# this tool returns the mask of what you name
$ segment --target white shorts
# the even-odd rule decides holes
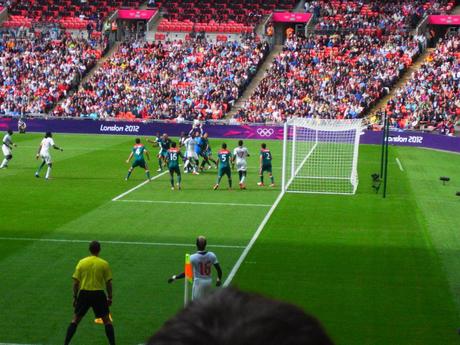
[[[186,156],[189,159],[193,159],[198,160],[198,156],[196,152],[188,152]]]
[[[12,152],[10,148],[5,145],[2,145],[2,150],[3,154],[5,157],[13,154],[12,153]]]
[[[192,300],[195,300],[204,296],[208,294],[212,291],[212,279],[209,279],[195,278],[193,282],[192,291]]]
[[[46,164],[51,164],[52,162],[51,156],[48,154],[40,154],[41,159],[43,159],[44,160]]]
[[[236,163],[237,171],[247,171],[247,163],[245,162],[238,162]]]

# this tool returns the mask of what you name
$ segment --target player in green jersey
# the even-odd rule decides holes
[[[227,175],[228,179],[229,187],[230,191],[232,188],[231,169],[231,165],[233,162],[233,157],[232,153],[228,150],[227,151],[227,147],[226,143],[222,143],[222,148],[218,153],[218,160],[219,164],[218,169],[218,174],[217,181],[213,188],[216,191],[219,187],[220,181],[224,174]]]
[[[261,143],[260,160],[260,166],[259,168],[260,182],[258,182],[258,186],[264,186],[264,178],[263,176],[264,172],[268,172],[271,182],[270,186],[274,188],[274,179],[272,173],[272,155],[270,151],[267,147],[265,143]]]
[[[128,171],[128,173],[125,179],[126,180],[128,180],[132,172],[135,167],[142,167],[145,171],[148,180],[150,180],[150,173],[147,165],[144,158],[144,154],[146,155],[148,160],[150,160],[150,157],[148,152],[143,144],[141,144],[141,140],[138,138],[135,139],[135,144],[126,162],[128,165],[130,161],[134,156],[134,160],[131,166]]]
[[[160,150],[157,157],[158,157],[158,161],[159,167],[157,171],[160,172],[163,170],[163,162],[166,166],[167,151],[169,150],[171,144],[171,140],[169,139],[168,134],[164,133],[161,137],[159,132],[158,134],[157,132],[157,136],[155,140],[146,139],[150,143],[151,143],[160,148]]]
[[[201,149],[200,152],[201,157],[202,156],[203,160],[200,167],[200,170],[203,171],[206,164],[211,168],[212,166],[210,162],[213,162],[215,165],[217,169],[218,165],[218,162],[214,159],[212,157],[212,151],[209,142],[208,133],[204,133],[201,137],[201,140],[199,144]]]
[[[179,190],[181,190],[181,172],[179,166],[179,157],[181,157],[183,161],[185,159],[184,158],[179,148],[175,147],[177,146],[175,142],[171,142],[171,147],[167,152],[167,158],[166,158],[170,175],[171,190],[175,190],[174,183],[174,173],[176,173],[177,177],[177,185]]]

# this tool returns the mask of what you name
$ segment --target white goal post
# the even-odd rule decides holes
[[[291,118],[284,124],[282,183],[282,191],[296,193],[345,194],[355,194],[358,184],[358,164],[359,142],[363,126],[361,119],[332,120],[326,119],[300,118]]]

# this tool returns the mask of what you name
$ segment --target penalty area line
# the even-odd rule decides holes
[[[0,345],[41,345],[39,344],[27,344],[11,343],[0,343]]]
[[[226,287],[230,284],[244,261],[257,240],[264,228],[274,211],[280,202],[284,195],[284,191],[281,191],[277,198],[267,213],[255,232],[247,246],[244,249],[242,253],[233,267],[223,285]]]
[[[398,166],[401,171],[404,171],[404,169],[401,163],[401,162],[397,156],[396,158],[396,162]]]
[[[168,172],[167,170],[153,177],[149,180],[147,180],[134,187],[127,191],[113,198],[112,201],[116,201],[120,199],[134,191],[138,189],[152,181],[166,174]]]
[[[199,205],[222,206],[233,206],[254,207],[270,207],[273,205],[269,204],[262,204],[240,203],[224,203],[204,202],[182,201],[171,201],[151,200],[113,200],[119,202],[138,203],[142,203],[165,204],[178,204],[195,205]]]
[[[100,242],[104,244],[123,245],[153,246],[179,247],[193,247],[193,244],[179,243],[157,242],[128,241],[101,240]],[[38,238],[16,237],[0,237],[0,241],[23,241],[44,242],[67,243],[90,243],[90,240],[55,239],[49,238]],[[215,245],[209,245],[209,247],[223,248],[236,249],[241,249],[245,248],[244,246],[230,245],[222,245],[219,244]],[[5,345],[1,343],[0,343],[0,345]]]

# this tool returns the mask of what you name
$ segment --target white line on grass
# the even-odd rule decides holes
[[[112,199],[112,201],[116,201],[120,199],[134,191],[149,183],[149,182],[154,180],[168,173],[168,171],[165,171],[153,177],[149,180],[147,180],[134,187],[127,191],[119,195]]]
[[[26,344],[12,343],[0,343],[0,345],[40,345],[38,344]]]
[[[100,242],[107,244],[124,245],[130,245],[153,246],[158,246],[181,247],[192,247],[194,244],[178,243],[156,242],[125,241],[121,241],[101,240]],[[12,237],[0,237],[0,241],[27,241],[46,242],[69,243],[90,243],[90,240],[81,240],[63,239],[41,238],[34,238]],[[210,247],[222,248],[241,249],[245,248],[244,246],[230,245],[218,245],[210,245]],[[4,345],[1,342],[0,345]]]
[[[399,167],[400,170],[403,171],[404,171],[404,169],[398,157],[396,157],[396,162]]]
[[[223,285],[228,286],[229,285],[239,269],[241,265],[257,240],[268,221],[284,195],[284,193],[282,190],[268,212],[267,213],[248,244],[244,249],[242,253],[233,267]]]
[[[138,203],[142,203],[165,204],[176,204],[199,205],[204,205],[227,206],[233,206],[256,207],[270,207],[273,205],[269,204],[256,204],[248,203],[250,204],[244,203],[224,203],[204,202],[182,201],[172,201],[150,200],[112,200],[115,201],[119,202]]]

